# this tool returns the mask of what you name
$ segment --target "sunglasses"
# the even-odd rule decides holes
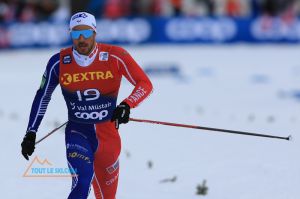
[[[86,29],[88,30],[73,30],[70,32],[72,40],[73,39],[79,39],[80,35],[81,35],[86,39],[90,38],[93,34],[94,32],[94,30],[90,29]]]

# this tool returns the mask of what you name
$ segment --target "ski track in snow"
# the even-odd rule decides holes
[[[133,110],[131,116],[135,118],[149,119],[270,134],[281,136],[293,135],[293,142],[264,138],[236,135],[182,128],[131,122],[121,126],[120,132],[122,139],[121,168],[117,199],[195,199],[199,198],[214,199],[297,199],[300,194],[300,162],[299,158],[300,144],[299,128],[300,116],[300,101],[292,97],[291,92],[300,89],[300,63],[298,46],[273,45],[251,46],[243,45],[221,46],[176,45],[164,46],[149,45],[151,46],[124,46],[142,66],[153,65],[175,65],[181,74],[166,74],[162,76],[151,76],[154,87],[154,93],[137,108]],[[42,199],[67,198],[71,184],[71,178],[27,178],[21,177],[29,164],[21,155],[20,144],[24,135],[32,101],[48,60],[59,49],[43,50],[28,50],[1,51],[0,55],[1,69],[0,75],[1,87],[0,120],[2,129],[1,156],[1,198],[14,199],[21,198]],[[56,167],[67,167],[63,131],[59,131],[38,145],[32,159],[36,154],[42,159],[46,158]],[[38,133],[38,139],[66,120],[66,109],[59,86],[55,91]],[[124,80],[119,97],[119,102],[131,92],[132,86]],[[206,196],[196,195],[196,186],[207,180],[208,192]],[[160,183],[161,180],[173,178],[178,177],[175,182]],[[153,164],[151,170],[147,165],[150,160]],[[95,198],[91,192],[89,198]]]

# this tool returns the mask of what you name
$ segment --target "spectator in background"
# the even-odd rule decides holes
[[[265,14],[269,16],[274,16],[278,14],[279,8],[279,0],[264,0],[262,4],[262,10],[263,14]]]
[[[149,10],[150,4],[151,2],[147,0],[133,0],[131,1],[130,10],[131,16],[148,16],[150,14]]]
[[[130,15],[131,1],[132,0],[106,0],[106,3],[104,13],[104,17],[114,19],[121,17],[125,17]]]
[[[262,15],[270,17],[274,17],[289,14],[287,15],[292,15],[295,17],[300,14],[299,13],[300,5],[300,1],[298,0],[251,0],[250,3],[250,9],[253,17],[256,17]]]
[[[298,0],[296,0],[294,3],[294,10],[296,15],[299,16],[300,14],[300,1]]]
[[[150,0],[152,1],[146,0],[131,0],[130,7],[130,16],[143,16],[141,17],[156,16],[162,14],[161,11],[161,6],[157,4],[163,1]]]
[[[65,5],[63,16],[64,20],[66,15],[72,14],[79,11],[88,11],[93,14],[98,18],[104,17],[114,19],[121,17],[128,17],[132,16],[136,17],[159,16],[207,16],[224,15],[236,17],[243,16],[253,16],[255,17],[260,15],[271,16],[281,16],[286,19],[294,18],[299,15],[300,5],[300,0],[71,0],[67,3],[63,0],[0,0],[0,22],[8,22],[19,21],[23,22],[34,21],[41,21],[50,19],[59,9],[61,3]],[[71,6],[71,13],[68,13],[68,4]]]
[[[250,2],[250,6],[251,14],[253,17],[257,17],[259,14],[260,12],[261,14],[261,4],[262,0],[251,0]]]
[[[71,15],[72,15],[80,11],[85,11],[87,9],[90,2],[90,0],[70,0],[71,11]]]
[[[106,1],[107,0],[90,0],[87,6],[87,11],[97,17],[102,17],[103,15],[104,8]]]
[[[281,10],[280,16],[281,14],[281,18],[285,23],[287,25],[293,25],[297,17],[297,14],[299,14],[299,5],[300,7],[299,1],[295,0],[289,0],[287,1],[286,1],[282,11]]]
[[[37,19],[37,13],[36,11],[38,10],[37,6],[34,2],[30,1],[24,2],[26,1],[22,1],[19,3],[19,7],[18,5],[16,15],[16,20],[20,21],[21,22],[29,22],[36,21]]]
[[[150,9],[150,13],[154,16],[164,16],[163,8],[162,7],[165,0],[152,0]]]
[[[226,4],[225,7],[226,11],[226,15],[233,17],[236,17],[241,15],[241,5],[239,0],[226,0]]]
[[[16,3],[15,1],[1,0],[0,1],[0,22],[9,22],[13,21],[15,17]]]
[[[173,10],[174,15],[177,16],[182,15],[182,0],[170,0],[171,5]]]
[[[206,8],[206,11],[208,12],[206,12],[208,16],[212,16],[215,15],[215,0],[199,0],[197,1],[202,1],[204,4]]]
[[[80,11],[87,11],[92,14],[97,18],[103,18],[101,17],[113,19],[128,16],[130,12],[130,2],[133,0],[78,0],[76,1],[71,1],[71,14],[73,14]]]
[[[292,6],[296,4],[296,1],[294,0],[263,0],[262,3],[262,14],[274,17],[275,16],[279,16],[287,10],[291,8]]]
[[[33,21],[36,19],[35,14],[35,6],[34,2],[30,1],[7,0],[6,0],[2,0],[0,6],[1,7],[0,16],[2,22],[10,22],[19,21],[24,22]]]
[[[216,11],[216,1],[214,0],[188,0],[184,1],[183,10],[184,10],[183,14],[189,16],[214,16]]]
[[[59,4],[58,0],[22,0],[24,1],[18,0],[1,0],[0,3],[0,18],[1,22],[10,22],[17,21],[26,22],[37,21],[46,20],[58,9],[59,5]]]
[[[175,11],[171,0],[150,0],[152,1],[146,0],[132,0],[132,6],[131,15],[134,16],[140,16],[144,17],[153,16],[163,16],[161,17],[168,16],[174,16],[174,15],[176,11]]]
[[[41,21],[49,19],[50,16],[58,9],[59,5],[59,4],[58,0],[41,0],[35,5],[36,13],[36,17],[38,21]]]

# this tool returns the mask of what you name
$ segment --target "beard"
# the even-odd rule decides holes
[[[91,52],[93,45],[89,45],[89,44],[85,42],[81,42],[77,45],[76,49],[80,54],[87,55]]]
[[[79,44],[78,42],[78,47],[88,47],[88,44],[84,42],[80,42]]]

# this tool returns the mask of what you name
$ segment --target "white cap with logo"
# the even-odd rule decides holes
[[[94,16],[93,15],[86,12],[77,12],[79,13],[75,13],[71,18],[69,26],[70,30],[70,31],[76,26],[81,25],[85,25],[90,26],[96,33],[96,21]]]

